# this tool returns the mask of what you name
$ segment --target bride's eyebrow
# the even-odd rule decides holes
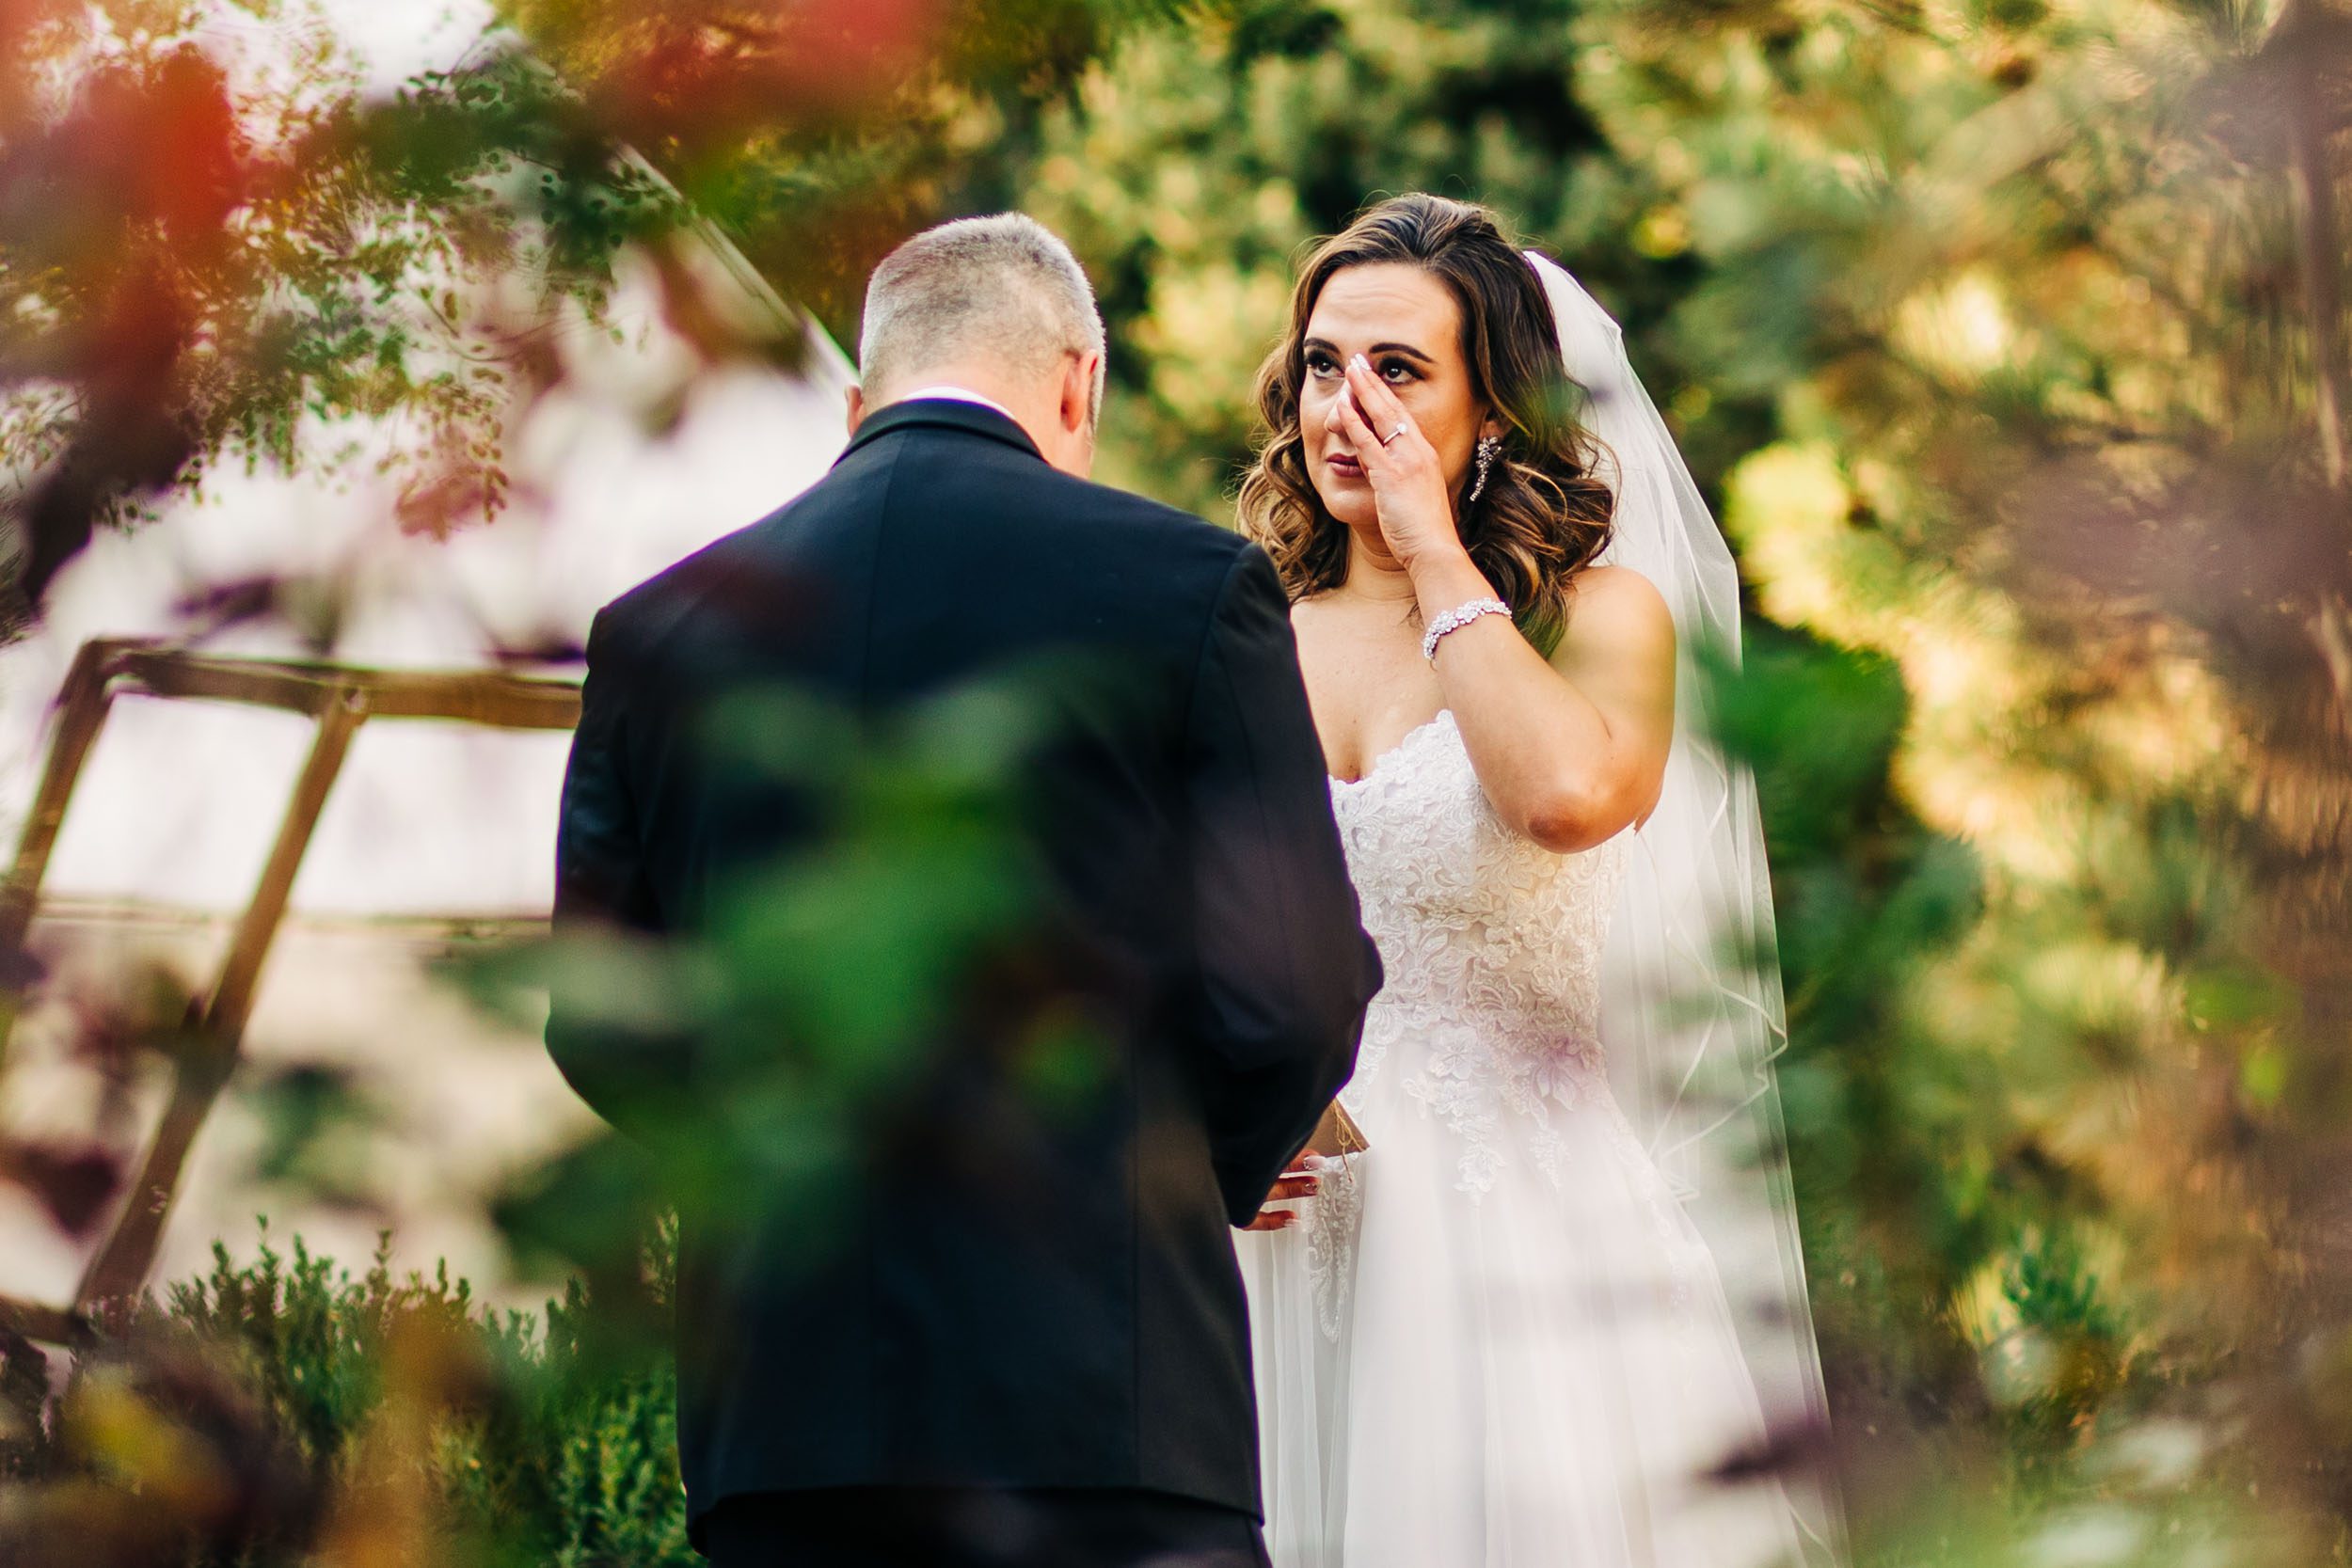
[[[1380,342],[1373,345],[1365,352],[1369,355],[1398,354],[1433,366],[1436,362],[1433,356],[1408,344],[1398,342]],[[1302,351],[1321,351],[1336,357],[1342,357],[1336,346],[1326,340],[1316,337],[1310,337],[1302,341]]]

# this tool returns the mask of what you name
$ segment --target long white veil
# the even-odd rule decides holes
[[[1740,652],[1736,564],[1658,409],[1629,364],[1619,325],[1565,270],[1532,250],[1527,254],[1549,297],[1567,370],[1590,398],[1581,419],[1603,446],[1602,473],[1615,494],[1613,539],[1600,559],[1642,572],[1665,596],[1677,623],[1679,660],[1676,732],[1660,803],[1637,834],[1603,962],[1602,1028],[1613,1090],[1711,1249],[1740,1325],[1742,1347],[1774,1434],[1825,1433],[1827,1414],[1787,1157],[1774,1063],[1788,1043],[1771,894],[1754,778],[1714,743],[1700,649],[1736,667]],[[1844,1560],[1842,1522],[1834,1486],[1816,1465],[1781,1476],[1803,1529],[1807,1563],[1834,1564]]]

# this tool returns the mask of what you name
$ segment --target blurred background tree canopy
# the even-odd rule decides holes
[[[1729,725],[1763,781],[1795,1040],[1783,1078],[1835,1394],[1850,1439],[1927,1420],[1947,1451],[1980,1434],[2008,1472],[2052,1473],[2122,1430],[2195,1415],[2270,1498],[2282,1465],[2312,1501],[2340,1498],[2341,1264],[2346,959],[2346,606],[2352,554],[2343,498],[2340,244],[2331,214],[2343,111],[2344,24],[2321,7],[2212,4],[1364,4],[1246,7],[1223,23],[1136,40],[1055,111],[1020,198],[1082,245],[1114,315],[1118,471],[1216,512],[1248,430],[1241,387],[1279,325],[1299,235],[1332,230],[1370,195],[1422,187],[1491,202],[1610,303],[1740,550],[1757,613]]]
[[[755,8],[571,0],[506,8],[529,50],[494,51],[388,103],[338,95],[323,55],[273,113],[224,116],[179,44],[194,11],[15,8],[1,108],[0,292],[17,401],[1,430],[29,573],[218,456],[278,452],[290,420],[413,403],[441,420],[473,505],[494,507],[499,413],[535,374],[529,324],[596,301],[620,248],[660,249],[690,211],[716,220],[781,292],[850,342],[865,270],[898,237],[944,215],[1020,205],[1069,235],[1100,288],[1113,344],[1102,475],[1223,520],[1252,436],[1251,378],[1279,329],[1301,247],[1381,194],[1421,188],[1487,202],[1609,305],[1736,546],[1753,598],[1745,671],[1726,680],[1724,726],[1763,787],[1793,1036],[1782,1083],[1858,1556],[1867,1562],[2266,1563],[2345,1561],[2352,1428],[2352,535],[2345,499],[2341,189],[2352,23],[2314,0],[1233,0],[1191,8],[1050,0]],[[156,194],[116,151],[104,184],[65,157],[168,111],[213,129],[225,184]],[[442,279],[525,266],[542,293],[499,320],[430,309]],[[148,194],[102,211],[155,244],[77,228],[93,187]],[[714,336],[713,356],[782,350]]]

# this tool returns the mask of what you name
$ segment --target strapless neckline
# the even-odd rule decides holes
[[[1454,727],[1454,718],[1450,708],[1440,708],[1435,716],[1411,729],[1396,742],[1373,759],[1362,775],[1355,779],[1344,779],[1335,775],[1327,775],[1334,791],[1359,789],[1373,783],[1386,766],[1427,736],[1442,729]]]

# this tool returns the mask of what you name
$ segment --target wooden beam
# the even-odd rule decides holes
[[[39,892],[73,788],[88,752],[103,722],[111,693],[105,670],[106,645],[93,641],[79,650],[60,693],[60,717],[39,789],[19,840],[16,855],[5,885],[0,887],[0,952],[22,946],[39,898]]]
[[[254,895],[236,930],[214,993],[175,1064],[173,1092],[138,1175],[131,1187],[115,1227],[86,1271],[75,1296],[77,1307],[139,1289],[159,1247],[164,1224],[194,1139],[233,1070],[262,969],[313,831],[357,731],[369,713],[363,694],[347,689],[325,710],[319,732]]]
[[[117,643],[108,662],[118,676],[161,697],[223,701],[275,707],[320,718],[344,692],[361,692],[373,717],[464,721],[497,728],[566,730],[577,725],[580,703],[580,686],[568,681],[516,676],[497,672],[389,671],[326,663],[218,657],[157,646]]]
[[[259,972],[290,899],[291,889],[318,820],[356,734],[370,713],[364,695],[352,690],[326,710],[248,908],[241,920],[201,1024],[206,1032],[233,1042],[242,1033],[250,1012]]]
[[[563,731],[577,726],[580,691],[577,683],[493,672],[385,671],[322,661],[242,658],[200,654],[144,640],[94,640],[81,647],[60,695],[61,712],[40,788],[0,896],[0,947],[21,944],[32,921],[55,842],[82,768],[117,691],[258,705],[304,714],[319,721],[319,732],[251,900],[241,918],[211,995],[191,1022],[191,1038],[176,1063],[170,1099],[111,1231],[86,1271],[75,1296],[77,1307],[139,1289],[151,1266],[190,1147],[233,1070],[262,971],[321,813],[358,727],[370,717],[449,721],[508,729]],[[0,1298],[0,1324],[19,1324],[26,1337],[72,1343],[85,1332],[75,1311]]]
[[[68,1309],[0,1295],[0,1327],[32,1340],[76,1348],[87,1344],[92,1338],[90,1326],[80,1314]]]

